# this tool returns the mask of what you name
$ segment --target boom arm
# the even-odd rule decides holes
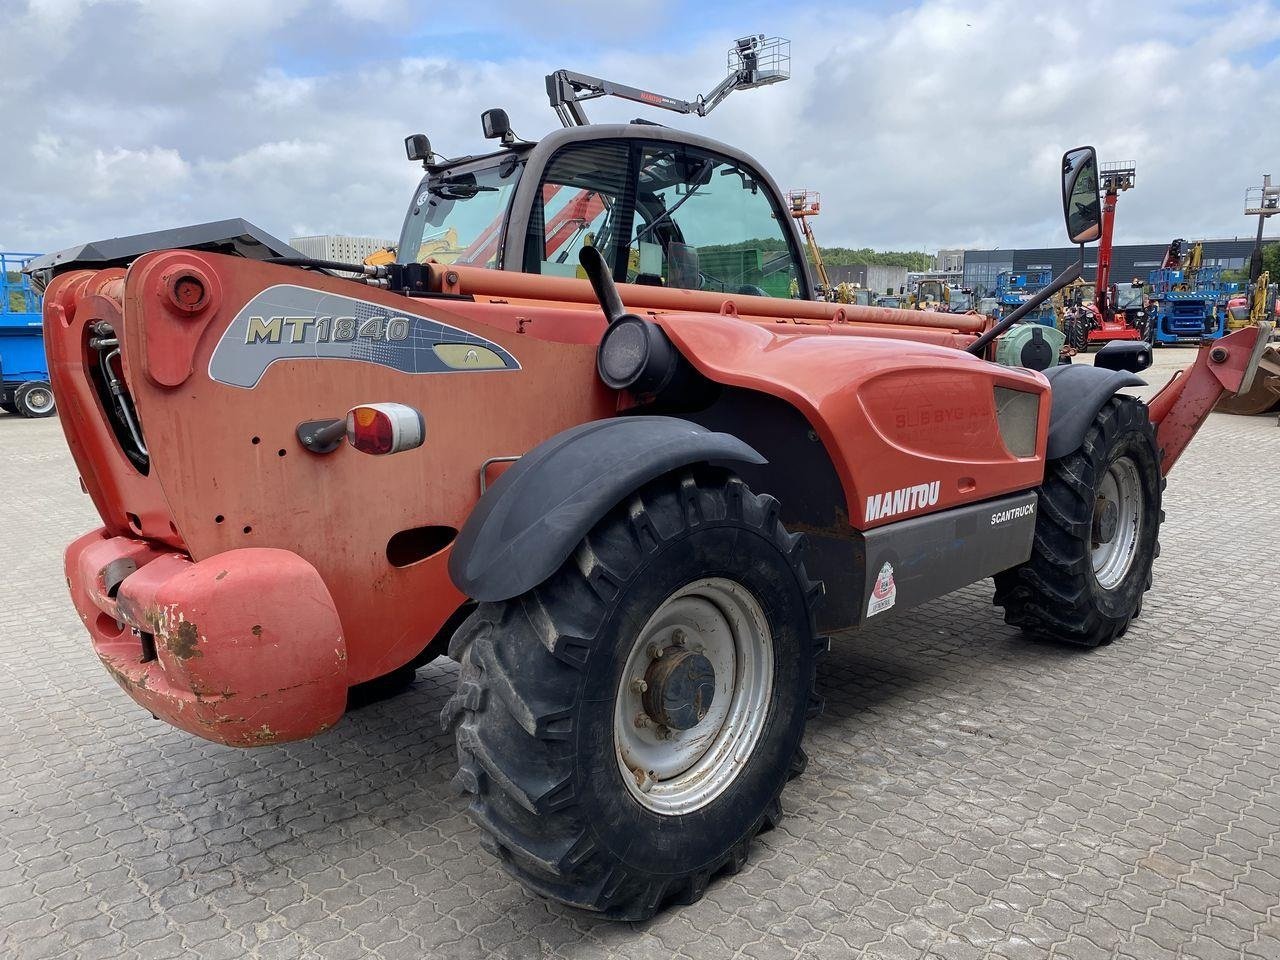
[[[1110,294],[1114,221],[1119,192],[1130,188],[1134,185],[1136,170],[1132,163],[1105,164],[1100,172],[1104,194],[1102,206],[1101,233],[1098,250],[1097,272],[1095,281],[1094,302],[1106,322],[1113,321],[1115,307]]]
[[[738,39],[729,52],[729,74],[705,96],[701,95],[690,101],[667,96],[608,80],[563,69],[546,76],[546,87],[551,106],[565,127],[581,126],[589,123],[581,102],[599,97],[611,96],[684,114],[707,115],[734,90],[754,88],[787,79],[790,71],[789,40],[758,35]]]

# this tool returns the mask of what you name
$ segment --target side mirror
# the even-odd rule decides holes
[[[1146,342],[1117,340],[1109,342],[1099,349],[1094,358],[1094,366],[1105,369],[1120,370],[1137,373],[1150,367],[1153,360],[1150,346]]]
[[[1100,236],[1101,214],[1097,157],[1093,147],[1079,147],[1068,151],[1063,155],[1062,170],[1062,184],[1064,211],[1067,233],[1071,243],[1080,244],[1097,240]]]

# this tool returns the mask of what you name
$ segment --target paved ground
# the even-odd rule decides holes
[[[476,834],[448,786],[455,758],[435,719],[456,675],[445,659],[422,670],[410,693],[359,712],[315,742],[241,752],[200,742],[149,718],[114,685],[93,657],[61,584],[60,549],[95,522],[54,423],[0,417],[0,528],[8,553],[0,591],[0,957],[13,957],[729,957],[1131,957],[1278,958],[1280,947],[1280,640],[1277,628],[1280,436],[1274,419],[1213,418],[1175,472],[1168,489],[1164,548],[1144,617],[1117,645],[1091,654],[1030,642],[1000,622],[984,583],[929,605],[894,626],[840,639],[820,669],[829,710],[808,730],[809,771],[785,792],[786,825],[761,839],[742,874],[715,882],[703,902],[637,926],[602,923],[531,898],[476,846]],[[1187,356],[1165,350],[1162,367]]]

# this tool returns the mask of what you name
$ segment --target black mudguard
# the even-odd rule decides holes
[[[508,469],[480,499],[458,535],[449,560],[449,575],[461,593],[481,602],[496,602],[518,596],[550,577],[597,522],[632,491],[663,474],[694,463],[713,462],[766,463],[765,459],[746,443],[729,434],[713,432],[683,419],[657,416],[636,416],[594,421],[571,428],[539,444]]]
[[[1146,386],[1146,381],[1128,371],[1108,370],[1082,364],[1053,366],[1041,372],[1049,379],[1051,387],[1051,408],[1046,458],[1052,460],[1066,456],[1079,448],[1090,425],[1104,404],[1124,386]]]

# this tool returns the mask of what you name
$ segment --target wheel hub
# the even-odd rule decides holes
[[[1108,544],[1115,538],[1119,523],[1119,507],[1113,500],[1100,498],[1096,501],[1093,523],[1092,538],[1095,545]]]
[[[1091,529],[1091,558],[1095,581],[1105,590],[1115,589],[1129,572],[1139,549],[1143,524],[1144,493],[1139,469],[1131,458],[1122,456],[1110,463],[1098,486]]]
[[[715,693],[715,672],[711,661],[703,654],[686,649],[675,648],[664,656],[653,661],[646,672],[643,699],[646,714],[658,723],[670,729],[683,731],[693,728],[705,718],[713,702]]]
[[[763,731],[769,712],[773,679],[773,639],[762,607],[740,583],[716,576],[693,582],[670,594],[633,639],[619,680],[614,709],[614,747],[625,786],[640,806],[664,815],[683,814],[704,806],[721,794],[743,769]]]

